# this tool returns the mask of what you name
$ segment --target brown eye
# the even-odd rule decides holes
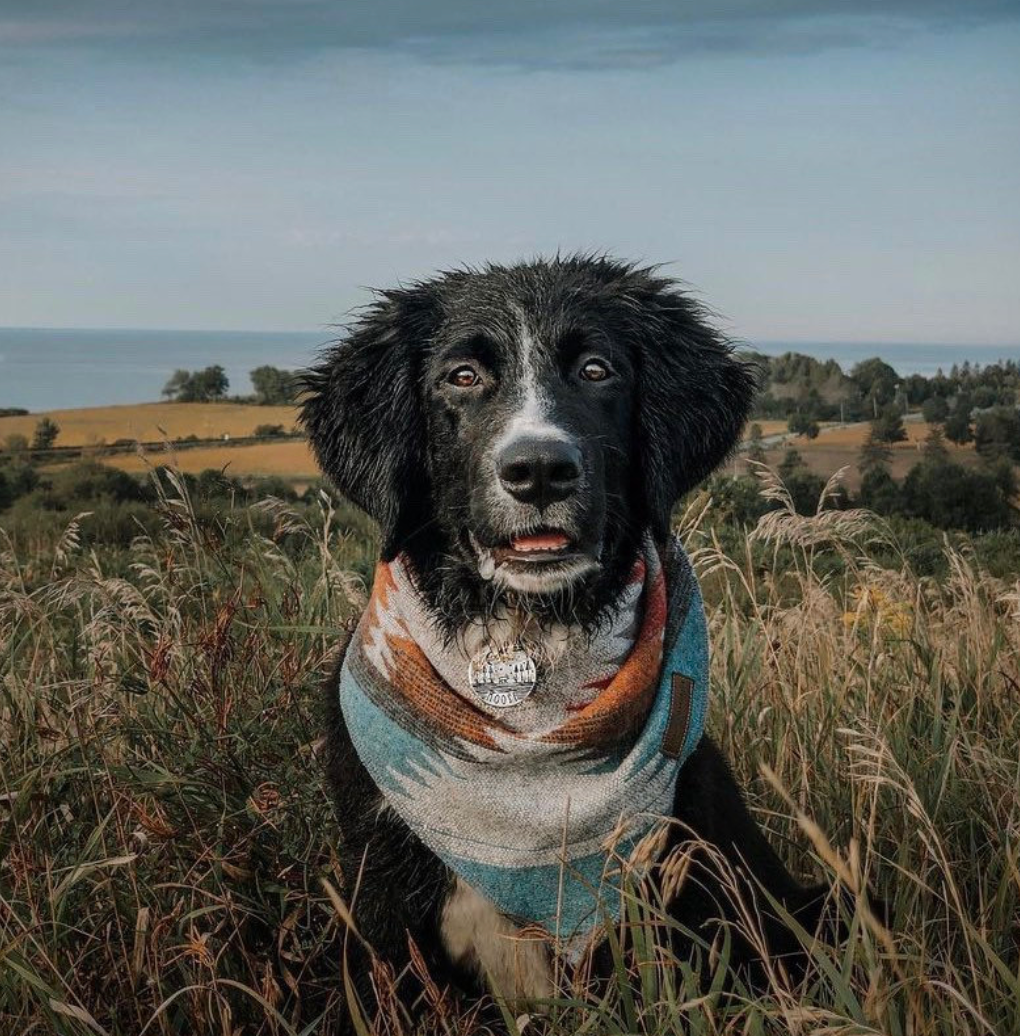
[[[597,382],[602,381],[608,378],[610,373],[607,365],[600,361],[596,360],[588,360],[582,367],[580,371],[580,377],[584,380],[592,382]]]
[[[481,379],[475,369],[468,365],[464,365],[455,369],[448,375],[447,379],[448,383],[459,388],[470,388],[479,384]]]

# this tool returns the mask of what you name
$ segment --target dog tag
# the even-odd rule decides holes
[[[473,691],[482,702],[490,707],[505,708],[516,706],[530,695],[536,685],[537,673],[535,661],[521,647],[510,646],[500,649],[485,647],[471,659],[468,668],[468,681]]]

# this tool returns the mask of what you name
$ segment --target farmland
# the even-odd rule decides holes
[[[183,450],[165,449],[149,450],[143,455],[136,453],[117,454],[103,459],[104,463],[130,473],[143,473],[154,465],[171,463],[181,471],[193,474],[209,469],[221,470],[230,475],[243,477],[266,475],[276,475],[303,481],[318,476],[318,470],[306,440],[289,440],[281,442],[270,441],[251,445],[228,446],[222,445],[198,446]]]
[[[209,403],[183,403],[169,402],[58,410],[19,416],[0,417],[0,444],[14,433],[30,438],[37,423],[42,417],[50,417],[60,428],[57,446],[91,446],[114,443],[119,440],[137,440],[145,442],[179,439],[194,435],[201,439],[218,439],[251,436],[259,424],[279,424],[288,432],[296,425],[297,411],[293,406],[264,406],[223,402]]]
[[[797,436],[786,437],[781,444],[765,445],[766,461],[773,466],[778,465],[787,449],[794,448],[802,457],[807,468],[815,474],[827,479],[833,472],[848,466],[846,485],[855,491],[860,485],[860,476],[857,465],[860,450],[868,434],[869,425],[866,421],[842,425],[823,425],[815,440]],[[932,426],[920,420],[907,420],[904,425],[908,437],[906,441],[889,445],[890,455],[889,469],[894,478],[902,479],[921,458],[923,444]],[[981,461],[972,444],[961,446],[947,441],[946,448],[951,461],[970,467],[977,466]],[[778,433],[769,431],[769,427],[780,426],[778,432],[785,431],[785,422],[760,422],[766,437]],[[737,461],[737,470],[748,466]]]

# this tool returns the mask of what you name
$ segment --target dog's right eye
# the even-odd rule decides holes
[[[462,365],[452,371],[447,378],[447,382],[452,385],[459,388],[470,388],[479,384],[481,379],[476,370],[472,367],[468,365]]]

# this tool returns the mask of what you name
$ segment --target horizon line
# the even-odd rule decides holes
[[[966,341],[877,338],[822,338],[794,337],[784,338],[726,335],[738,347],[745,344],[772,345],[813,345],[832,346],[871,345],[882,346],[915,345],[936,348],[997,348],[1020,349],[1020,338],[1013,341]],[[295,328],[285,329],[173,327],[133,326],[106,326],[0,325],[0,331],[29,331],[116,333],[205,334],[226,334],[315,335],[317,330]],[[323,333],[328,334],[331,327],[342,331],[344,324],[323,326]]]

